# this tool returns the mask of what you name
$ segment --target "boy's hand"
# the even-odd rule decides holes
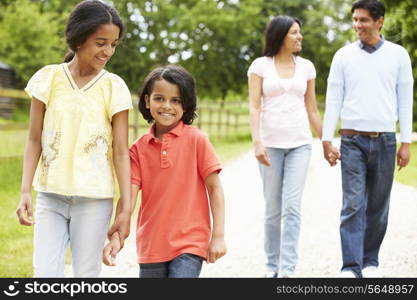
[[[225,255],[227,251],[224,239],[223,237],[212,237],[209,247],[207,257],[207,263],[215,263],[217,259],[218,259]]]
[[[103,252],[103,263],[108,266],[115,266],[116,264],[115,262],[117,253],[121,250],[121,246],[120,239],[118,232],[114,232],[112,236],[110,242],[104,247]]]

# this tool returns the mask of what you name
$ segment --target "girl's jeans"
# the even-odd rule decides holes
[[[76,196],[65,196],[56,194],[39,192],[37,196],[34,235],[34,277],[64,277],[64,260],[67,247],[70,241],[71,248],[73,271],[74,277],[98,277],[101,271],[102,259],[102,252],[112,212],[113,202],[111,198],[107,199],[94,199]]]

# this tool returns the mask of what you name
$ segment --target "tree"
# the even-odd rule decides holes
[[[384,23],[383,31],[387,39],[404,46],[407,50],[410,56],[412,62],[414,79],[417,73],[417,31],[415,27],[415,23],[417,12],[417,8],[414,1],[406,0],[384,0],[387,11],[385,18],[385,25]],[[414,126],[414,131],[417,131],[417,84],[414,84],[414,107],[413,112]]]
[[[62,57],[63,40],[59,35],[56,29],[58,26],[57,22],[53,19],[54,15],[50,13],[41,13],[39,4],[28,0],[17,0],[3,10],[1,14],[0,27],[0,60],[10,65],[16,72],[18,81],[18,85],[22,87],[34,72],[44,65],[54,63],[59,63]]]

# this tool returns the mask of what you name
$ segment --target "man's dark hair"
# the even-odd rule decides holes
[[[354,3],[353,3],[351,11],[353,13],[355,9],[365,9],[369,11],[369,13],[373,19],[375,21],[379,19],[385,15],[385,7],[383,3],[377,0],[360,0]]]

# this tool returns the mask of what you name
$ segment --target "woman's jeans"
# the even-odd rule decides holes
[[[193,254],[185,253],[178,256],[172,260],[167,262],[155,263],[148,263],[140,264],[140,270],[139,277],[142,278],[198,278],[200,274],[202,266],[202,257]]]
[[[387,227],[390,195],[395,165],[396,149],[396,142],[395,133],[384,133],[377,137],[357,135],[343,135],[341,141],[341,161],[343,196],[343,206],[341,212],[341,220],[340,231],[343,262],[342,270],[351,270],[360,278],[362,268],[369,266],[379,266],[378,255]]]
[[[268,271],[277,272],[284,276],[293,274],[298,258],[298,243],[300,227],[301,207],[302,194],[308,169],[311,153],[311,145],[307,144],[294,148],[287,149],[275,148],[265,148],[269,156],[272,166],[266,166],[259,163],[260,171],[263,183],[263,190],[265,202],[265,209],[264,226],[265,230],[264,245],[267,260],[266,267]]]
[[[34,277],[64,277],[64,259],[69,241],[71,246],[73,270],[74,277],[98,277],[100,273],[102,264],[102,252],[112,212],[113,204],[112,199],[96,199],[74,196],[65,196],[56,194],[39,192],[37,196],[34,235]]]

